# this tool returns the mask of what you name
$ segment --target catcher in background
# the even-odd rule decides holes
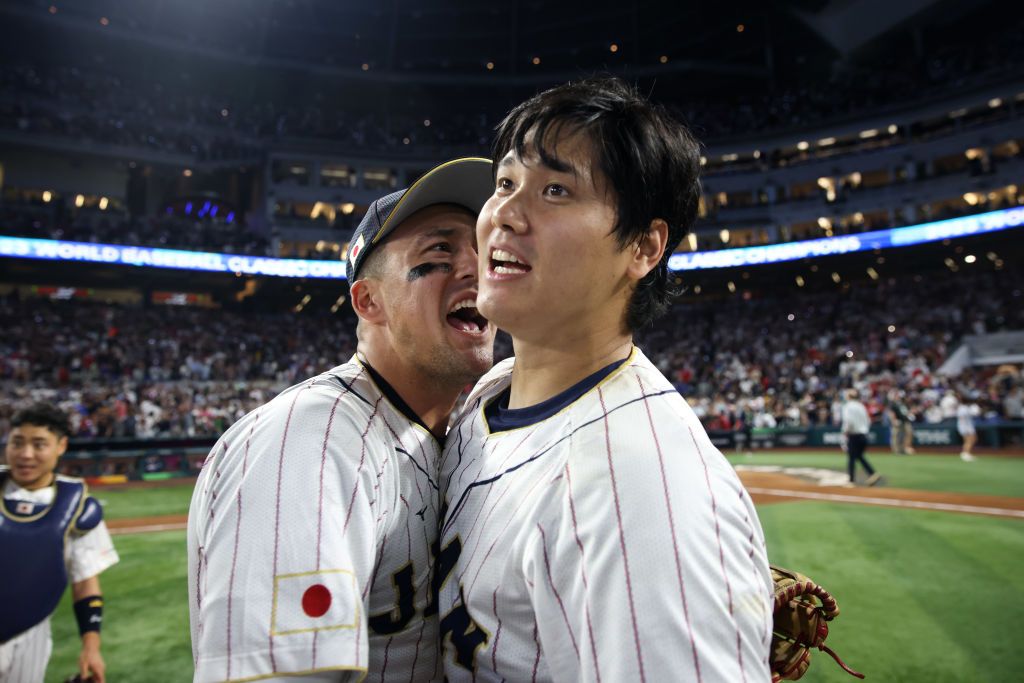
[[[699,194],[700,147],[684,126],[619,80],[591,80],[550,89],[514,109],[499,127],[494,149],[494,191],[477,221],[481,274],[478,303],[481,313],[512,336],[516,357],[499,364],[476,385],[448,437],[439,480],[446,509],[437,568],[445,675],[449,681],[770,681],[768,657],[772,633],[771,582],[762,529],[750,498],[733,469],[713,445],[687,403],[632,342],[633,333],[667,311],[671,290],[667,259],[694,222]]]
[[[100,652],[103,601],[98,574],[119,561],[97,501],[90,497],[82,480],[55,474],[58,459],[67,449],[70,427],[67,415],[51,404],[38,403],[15,414],[5,450],[7,467],[0,469],[0,483],[3,493],[0,528],[0,620],[0,683],[31,683],[42,682],[52,648],[50,617],[70,580],[82,645],[78,663],[80,678],[100,683],[105,680],[105,664]]]

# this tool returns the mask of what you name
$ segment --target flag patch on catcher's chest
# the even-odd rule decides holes
[[[275,636],[326,630],[356,628],[359,620],[359,595],[354,574],[348,570],[334,569],[281,575],[275,576],[271,626],[271,634]]]

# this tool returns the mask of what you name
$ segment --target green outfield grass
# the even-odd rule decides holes
[[[174,483],[153,487],[140,487],[129,485],[118,487],[106,487],[95,488],[90,491],[103,505],[105,519],[137,518],[138,517],[187,513],[194,486],[195,479],[186,479],[179,483]]]
[[[114,537],[121,561],[100,576],[105,600],[102,648],[107,668],[107,679],[113,683],[167,683],[191,681],[193,668],[190,645],[187,600],[185,531],[173,531]],[[80,642],[70,602],[70,591],[67,591],[52,620],[54,648],[46,679],[47,683],[61,683],[76,670]]]
[[[803,571],[833,591],[843,610],[827,642],[852,666],[868,673],[868,681],[940,683],[1017,681],[1024,666],[1024,622],[1016,616],[1024,606],[1024,521],[951,513],[802,501],[759,506],[772,562]],[[188,632],[186,568],[184,531],[114,537],[122,562],[102,575],[107,600],[104,651],[112,682],[190,682],[192,669]],[[890,486],[960,492],[1024,495],[1024,459],[984,458],[973,464],[940,455],[903,457],[878,454],[872,458],[890,479]],[[107,501],[109,516],[127,517],[187,511],[192,482],[163,488],[97,491],[97,496]],[[74,670],[79,643],[67,595],[54,618],[54,654],[46,681],[60,681]],[[843,468],[841,453],[771,454],[731,458],[733,462]],[[823,653],[816,653],[806,683],[849,683],[853,680]]]
[[[1020,642],[1024,639],[1024,624],[1016,615],[1024,603],[1024,572],[1020,572],[1020,558],[1024,557],[1024,521],[938,512],[804,502],[761,506],[759,512],[773,563],[800,569],[835,593],[842,615],[833,623],[828,643],[851,666],[867,674],[869,681],[938,683],[985,682],[999,683],[1018,680],[1024,663]],[[817,653],[805,681],[831,683],[854,681],[823,653]]]
[[[869,451],[867,457],[874,467],[884,475],[887,487],[963,493],[1024,497],[1024,458],[992,456],[979,456],[975,462],[965,462],[955,455],[938,454],[899,456],[884,452]],[[727,454],[728,459],[735,465],[777,465],[791,467],[814,467],[844,471],[846,467],[846,455],[837,449],[832,451],[787,453],[783,451],[754,452],[752,456]]]

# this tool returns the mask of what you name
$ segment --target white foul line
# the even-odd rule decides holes
[[[155,525],[135,526],[115,528],[109,530],[111,535],[122,535],[139,533],[178,530],[185,529],[187,525],[184,521],[179,523],[159,524]]]
[[[791,498],[880,505],[897,507],[985,514],[1009,517],[1024,518],[1024,511],[999,508],[897,499],[855,496],[838,494],[810,492],[748,487],[747,491],[752,494],[768,495]]]

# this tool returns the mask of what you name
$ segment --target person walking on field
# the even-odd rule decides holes
[[[848,472],[851,486],[856,484],[855,471],[856,465],[859,461],[868,474],[867,485],[874,486],[880,480],[880,476],[866,459],[867,436],[870,429],[870,419],[865,405],[859,400],[857,391],[853,388],[846,391],[846,401],[841,408],[841,431],[845,442],[848,459]]]
[[[975,460],[972,450],[977,441],[977,434],[974,426],[971,406],[963,401],[963,396],[956,408],[957,429],[963,441],[962,450],[959,457],[966,462],[971,462]]]

